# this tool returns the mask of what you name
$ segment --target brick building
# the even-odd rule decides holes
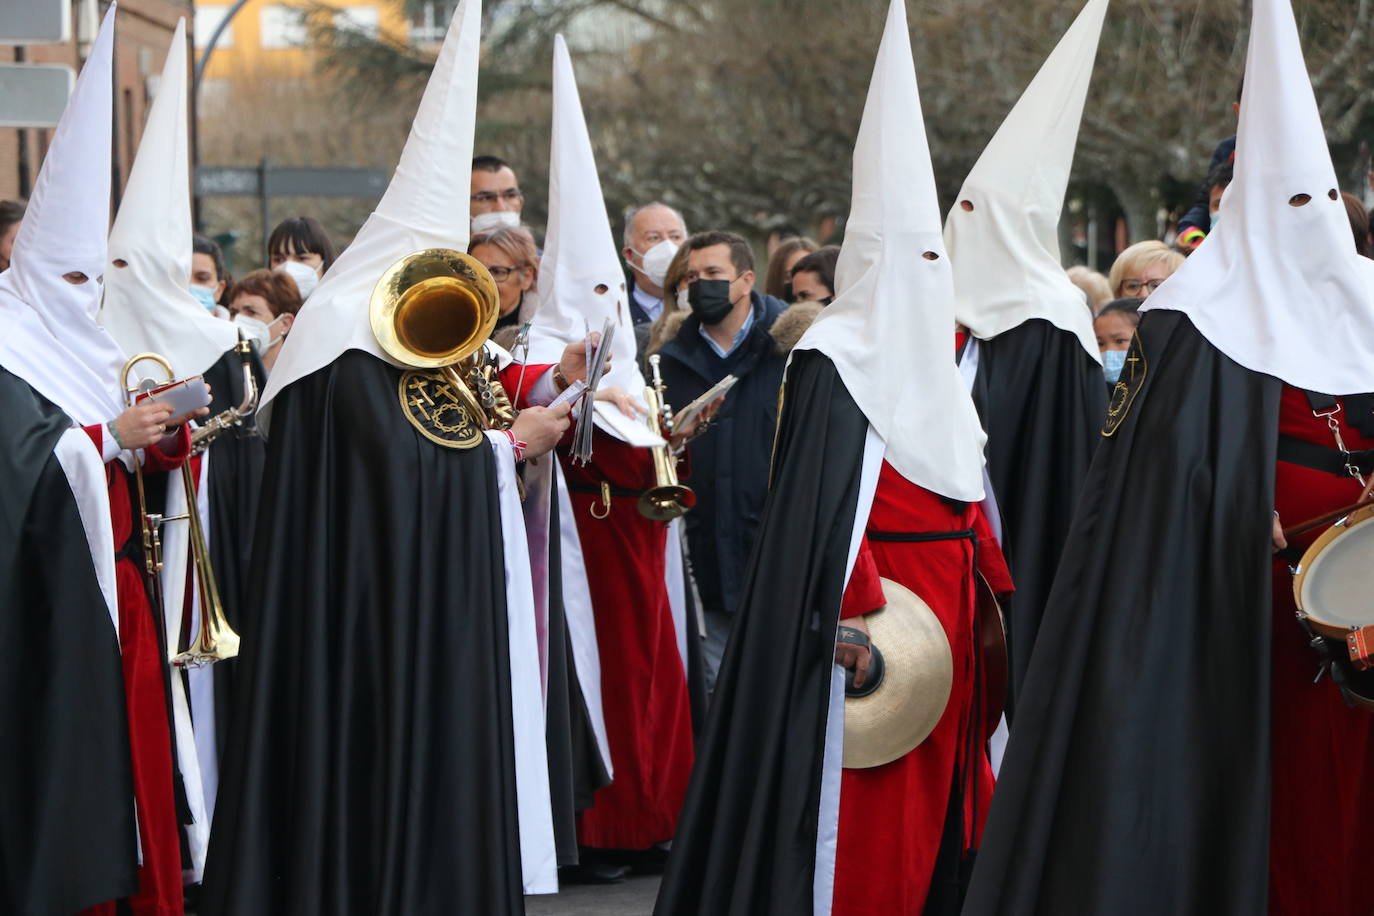
[[[114,195],[117,204],[132,162],[177,19],[186,17],[189,42],[193,0],[120,0],[116,32],[115,54]],[[78,70],[87,54],[108,4],[107,0],[72,0],[72,37],[68,43],[18,46],[0,45],[0,62],[58,63]],[[52,134],[52,128],[0,128],[0,200],[26,196],[36,178]]]

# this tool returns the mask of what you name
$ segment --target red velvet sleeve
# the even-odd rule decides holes
[[[974,528],[978,541],[977,561],[978,569],[1000,601],[1016,590],[1012,578],[999,544],[993,533],[982,506],[975,504]]]
[[[96,449],[97,453],[103,457],[104,452],[103,439],[105,432],[104,427],[99,424],[82,427],[84,432],[90,437]]]
[[[880,579],[874,559],[865,535],[862,541],[854,567],[844,593],[840,614],[841,620],[857,617],[873,612],[885,606],[886,601],[882,591]]]
[[[170,471],[177,468],[190,456],[191,432],[189,424],[181,424],[172,443],[164,446],[161,442],[144,450],[143,470],[150,472]]]
[[[552,370],[556,364],[529,364],[524,367],[523,386],[521,382],[521,374],[522,364],[512,363],[499,374],[502,385],[514,405],[518,408],[529,406],[526,399],[536,382],[547,372]]]

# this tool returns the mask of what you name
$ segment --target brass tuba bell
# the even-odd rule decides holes
[[[476,422],[483,424],[487,414],[463,378],[470,365],[457,368],[481,349],[494,328],[499,315],[499,292],[489,272],[479,261],[465,253],[448,249],[425,249],[406,256],[388,268],[376,284],[370,302],[371,330],[385,353],[409,368],[439,370],[452,385]]]

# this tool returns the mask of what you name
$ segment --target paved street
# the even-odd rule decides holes
[[[558,895],[526,897],[526,916],[647,916],[651,913],[659,881],[659,876],[634,876],[622,884],[607,886],[566,885]]]

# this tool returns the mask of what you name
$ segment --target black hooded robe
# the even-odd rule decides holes
[[[0,726],[6,741],[0,767],[0,911],[61,916],[104,901],[129,897],[138,890],[136,835],[128,723],[118,636],[103,598],[75,498],[54,449],[73,422],[19,377],[0,369],[0,472],[6,484],[0,489]]]
[[[502,534],[495,452],[485,443],[457,450],[427,440],[404,416],[397,392],[402,371],[361,351],[348,351],[324,368],[290,385],[275,401],[248,599],[256,611],[244,620],[236,693],[200,909],[203,916],[495,914],[523,914]]]
[[[774,457],[773,478],[744,584],[735,625],[724,659],[655,910],[656,916],[794,916],[812,912],[823,757],[836,632],[857,508],[868,424],[828,358],[811,350],[795,353],[787,378]]]
[[[251,547],[266,451],[265,440],[259,435],[255,416],[249,415],[238,428],[224,432],[210,445],[208,487],[210,556],[225,613],[231,627],[237,632],[250,612],[247,595],[252,578]],[[213,388],[212,417],[242,403],[244,395],[242,358],[230,349],[204,375]],[[236,660],[225,660],[212,666],[215,686],[215,726],[218,753],[222,760],[226,745]],[[250,355],[250,365],[260,394],[264,390],[268,379],[255,352]]]
[[[1250,916],[1266,912],[1270,781],[1271,533],[1280,381],[1238,366],[1210,344],[1181,312],[1147,312],[1111,406],[1107,431],[1089,473],[1040,628],[963,914],[1075,914],[1120,916],[1183,914]]]
[[[972,395],[988,435],[986,451],[987,468],[1002,519],[1002,548],[1017,588],[1005,608],[1010,668],[1008,709],[1024,679],[1048,595],[1083,484],[1097,444],[1106,408],[1102,368],[1083,348],[1077,336],[1041,319],[1033,319],[978,345],[978,365]]]

